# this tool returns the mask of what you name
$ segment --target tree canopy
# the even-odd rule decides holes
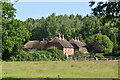
[[[92,8],[93,13],[95,16],[99,16],[106,15],[107,18],[105,19],[118,18],[120,17],[120,1],[119,0],[115,0],[113,3],[113,1],[99,2],[98,2],[96,7],[94,8]],[[96,3],[92,1],[93,2],[88,2],[91,4],[89,6],[91,7]]]
[[[109,39],[110,38],[105,35],[103,35],[100,33],[93,35],[87,38],[86,41],[88,43],[94,42],[98,42],[102,44],[102,48],[103,48],[105,53],[112,53],[113,46],[113,42]]]
[[[30,34],[26,27],[24,25],[23,27],[23,22],[19,20],[14,19],[15,15],[15,11],[17,10],[13,7],[13,4],[6,2],[0,2],[0,3],[2,6],[2,54],[3,52],[2,56],[3,54],[2,58],[5,59],[9,59],[10,56],[13,55],[20,53],[20,52],[23,48],[23,42],[24,42],[29,39],[30,35]]]
[[[118,33],[117,39],[119,45],[120,43],[120,37],[119,38],[118,36],[120,36],[120,27],[119,28],[120,20],[120,1],[118,0],[114,0],[114,2],[110,1],[112,2],[108,1],[104,2],[98,2],[96,7],[92,8],[91,11],[92,9],[92,14],[98,17],[102,17],[102,22],[103,24],[107,23],[111,24],[116,28],[118,29]],[[88,2],[90,3],[90,7],[92,7],[95,3],[93,0],[92,2]],[[115,38],[115,36],[111,36],[114,38]],[[111,26],[110,24],[109,26]]]

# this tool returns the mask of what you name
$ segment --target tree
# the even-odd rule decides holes
[[[83,21],[83,25],[80,31],[83,37],[83,39],[86,39],[88,37],[94,35],[92,34],[96,34],[100,32],[101,32],[101,27],[102,29],[101,23],[99,19],[100,18],[98,18],[94,16],[88,16],[88,15],[84,17],[82,21]]]
[[[15,11],[17,10],[13,7],[13,4],[5,2],[0,2],[0,3],[2,6],[3,13],[2,14],[2,54],[3,52],[2,57],[4,59],[10,59],[8,58],[12,55],[15,55],[20,53],[23,47],[23,42],[24,42],[29,39],[30,35],[29,31],[24,27],[26,26],[23,26],[23,22],[19,20],[14,19],[15,15]]]
[[[107,22],[109,21],[114,22],[116,23],[115,27],[116,26],[117,29],[118,27],[118,36],[120,36],[120,26],[119,28],[120,20],[120,1],[118,0],[114,0],[114,2],[106,1],[108,2],[98,2],[96,7],[92,8],[92,14],[98,17],[102,17],[102,21],[103,25]],[[88,2],[90,3],[90,7],[92,7],[95,3],[93,0],[92,2]],[[120,45],[120,37],[117,37],[117,40]],[[116,21],[117,19],[117,23]]]
[[[102,44],[102,48],[103,48],[105,53],[112,53],[113,47],[113,42],[109,39],[110,38],[105,35],[103,35],[100,33],[97,34],[93,35],[87,38],[86,41],[87,43],[98,42]]]
[[[99,53],[103,51],[102,44],[98,42],[92,42],[90,43],[89,43],[86,45],[88,52],[93,53]]]
[[[24,23],[24,24],[26,27],[30,32],[36,27],[35,24],[35,20],[32,18],[28,18]]]
[[[98,2],[96,7],[94,8],[92,8],[92,12],[93,10],[92,14],[96,15],[94,16],[99,16],[106,15],[107,19],[115,18],[119,18],[120,16],[120,12],[119,14],[120,10],[120,1],[116,0],[114,2],[110,1],[102,2]],[[88,3],[90,3],[89,7],[90,6],[91,7],[96,3],[93,1]]]

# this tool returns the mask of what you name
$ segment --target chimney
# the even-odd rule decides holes
[[[61,39],[61,34],[59,32],[58,37],[60,41]]]
[[[77,39],[78,43],[79,41],[79,36]]]
[[[74,38],[71,39],[74,40]]]
[[[75,36],[75,41],[77,41],[77,38]]]
[[[44,41],[45,41],[44,37],[43,40]]]
[[[63,34],[62,36],[62,40],[64,40],[65,39]]]

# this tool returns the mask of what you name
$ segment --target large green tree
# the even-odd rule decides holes
[[[113,23],[111,24],[116,23],[113,25],[117,27],[116,28],[118,28],[118,34],[117,38],[116,36],[113,36],[114,35],[116,34],[111,35],[114,37],[112,38],[115,38],[116,37],[116,39],[119,44],[120,44],[120,36],[119,38],[120,34],[120,24],[119,26],[120,22],[120,1],[119,0],[115,0],[113,1],[99,2],[98,2],[96,7],[92,7],[95,3],[94,1],[90,2],[90,5],[92,8],[92,14],[93,14],[98,17],[102,17],[102,21],[101,21],[103,24],[104,26],[104,24],[109,22],[110,24]],[[115,28],[113,29],[115,30]],[[114,40],[115,42],[115,39]]]
[[[2,57],[4,59],[10,59],[8,58],[12,55],[19,54],[23,48],[23,44],[22,46],[23,42],[24,42],[29,39],[30,35],[29,31],[27,30],[25,26],[23,26],[23,22],[19,20],[14,19],[15,15],[15,11],[17,10],[13,7],[13,4],[6,2],[0,2],[0,3],[2,6],[2,54],[3,52]]]
[[[102,26],[101,27],[101,23],[99,19],[100,18],[98,18],[94,16],[88,16],[88,15],[84,17],[82,21],[83,21],[83,25],[80,32],[85,40],[87,37],[94,35],[92,34],[96,34],[100,32],[101,32]]]
[[[93,14],[96,16],[106,15],[107,19],[115,18],[119,18],[120,16],[120,1],[119,0],[115,0],[113,1],[99,2],[98,2],[96,7],[92,8]],[[91,2],[89,2],[91,7],[96,3],[93,1]]]
[[[86,41],[88,43],[94,42],[98,42],[102,44],[102,48],[103,48],[105,53],[112,53],[113,47],[113,42],[109,39],[110,38],[105,35],[103,35],[100,33],[93,35],[87,38]]]

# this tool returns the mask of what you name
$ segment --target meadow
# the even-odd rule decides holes
[[[26,61],[22,62],[23,61],[19,62],[2,62],[2,77],[5,78],[118,78],[118,61],[38,61],[34,62],[30,61],[29,63],[29,61],[25,62]]]

